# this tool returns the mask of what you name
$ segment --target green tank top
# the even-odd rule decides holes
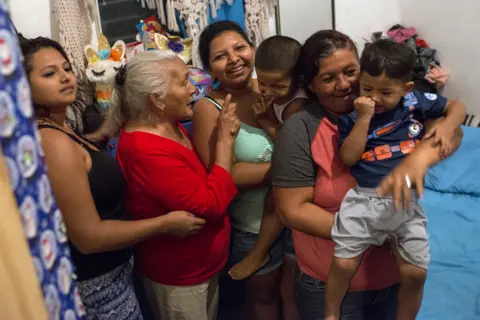
[[[232,226],[240,230],[257,234],[259,231],[264,209],[265,198],[270,187],[255,188],[240,189],[237,195],[230,205],[229,210]],[[235,157],[238,162],[263,163],[271,162],[273,150],[273,142],[268,134],[262,129],[254,127],[241,123],[240,129],[235,141],[234,150]],[[221,111],[221,106],[213,99],[209,97],[204,97],[211,102]]]

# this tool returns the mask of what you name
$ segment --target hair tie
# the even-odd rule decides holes
[[[116,84],[119,86],[123,86],[125,82],[126,78],[126,64],[119,68],[119,69],[115,77]]]

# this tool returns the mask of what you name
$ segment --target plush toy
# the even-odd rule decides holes
[[[192,39],[190,38],[183,39],[178,36],[166,36],[162,34],[149,31],[144,32],[143,41],[145,51],[154,50],[170,50],[174,52],[187,64],[191,61],[192,51]]]
[[[187,64],[191,61],[192,57],[192,38],[187,38],[183,39],[177,36],[169,36],[167,37],[161,34],[157,33],[155,35],[155,41],[159,50],[170,50],[174,52]]]
[[[98,105],[101,111],[105,111],[110,104],[114,81],[117,71],[125,64],[125,58],[126,46],[124,42],[120,40],[116,42],[111,48],[107,38],[103,34],[99,36],[98,45],[98,50],[93,49],[91,45],[85,46],[85,53],[88,63],[86,70],[86,76],[91,82],[95,84],[96,98]]]
[[[141,20],[139,24],[137,24],[137,29],[139,32],[139,38],[136,40],[140,41],[144,37],[144,33],[149,31],[152,32],[167,35],[167,34],[156,18],[155,16],[151,16],[151,17]]]

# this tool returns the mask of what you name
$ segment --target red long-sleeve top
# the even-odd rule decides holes
[[[230,224],[226,209],[237,192],[231,175],[221,167],[215,165],[209,175],[194,151],[170,139],[144,132],[127,132],[123,131],[120,136],[117,152],[117,157],[128,184],[127,206],[133,219],[146,219],[163,215],[175,210],[185,210],[207,220],[206,226],[196,235],[182,238],[167,234],[158,235],[142,242],[136,246],[136,261],[142,274],[152,280],[162,284],[178,286],[201,284],[207,280],[223,268],[227,260],[230,236]],[[180,127],[186,133],[185,129]]]

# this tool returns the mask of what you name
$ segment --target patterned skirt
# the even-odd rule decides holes
[[[92,320],[143,320],[141,310],[135,294],[132,276],[133,266],[134,261],[132,256],[130,261],[101,276],[87,280],[78,282],[78,286],[79,292],[87,312],[87,319]]]

